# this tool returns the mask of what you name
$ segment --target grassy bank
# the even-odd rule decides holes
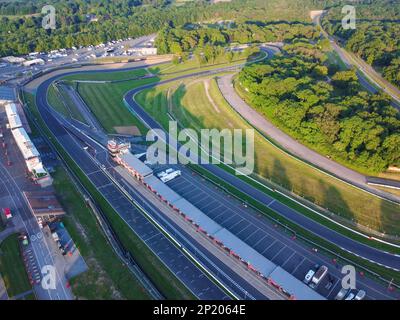
[[[107,133],[115,133],[114,126],[136,126],[139,130],[141,134],[145,134],[147,130],[145,126],[126,108],[123,102],[123,97],[126,92],[138,86],[158,81],[158,78],[149,78],[145,79],[135,80],[119,83],[96,84],[90,83],[79,83],[77,87],[80,95],[97,119],[105,129]]]
[[[77,75],[72,75],[64,77],[63,79],[71,81],[75,80],[84,81],[114,81],[118,80],[119,81],[134,80],[141,77],[145,76],[148,72],[144,67],[139,69],[134,69],[134,70],[106,73],[85,73]]]
[[[151,298],[126,266],[122,263],[109,244],[91,211],[86,205],[84,199],[71,182],[69,177],[62,167],[58,167],[56,171],[52,176],[54,179],[54,186],[59,200],[68,214],[63,220],[67,228],[89,267],[88,271],[74,278],[70,282],[74,293],[78,299],[147,299]]]
[[[56,110],[65,116],[73,118],[81,122],[86,123],[84,118],[79,111],[77,107],[69,95],[62,86],[58,85],[57,88],[54,84],[49,88],[48,97],[48,101],[54,108]]]
[[[399,218],[400,206],[378,198],[324,174],[285,153],[267,140],[260,133],[255,132],[255,172],[260,176],[275,183],[280,186],[297,194],[317,205],[337,214],[340,218],[369,227],[373,229],[391,234],[400,234],[400,227]],[[248,129],[253,128],[235,112],[227,103],[220,92],[214,79],[209,82],[207,95],[204,81],[197,81],[187,80],[182,84],[176,83],[158,87],[143,91],[136,96],[136,100],[143,106],[150,115],[156,119],[166,128],[169,120],[167,112],[171,113],[180,123],[184,128],[192,128],[198,131],[203,128],[230,129]],[[168,103],[167,92],[173,87],[172,97]]]
[[[0,273],[4,281],[7,291],[8,296],[11,298],[18,295],[31,290],[32,288],[29,281],[27,273],[25,269],[23,258],[21,253],[19,243],[18,236],[19,235],[15,234],[10,236],[1,243],[0,248]]]

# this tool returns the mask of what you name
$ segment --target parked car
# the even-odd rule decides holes
[[[305,276],[303,281],[305,284],[309,284],[313,277],[315,273],[315,271],[311,269],[310,269],[306,275]]]
[[[366,294],[367,293],[363,290],[359,290],[355,297],[354,296],[354,300],[363,300],[365,298]]]
[[[342,300],[347,296],[350,291],[350,289],[348,289],[342,288],[338,293],[335,298],[335,300]]]
[[[345,300],[353,300],[355,298],[355,294],[351,292],[346,296]]]

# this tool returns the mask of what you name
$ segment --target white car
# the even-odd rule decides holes
[[[355,298],[355,294],[353,293],[352,293],[348,294],[348,296],[344,299],[347,300],[353,300]]]
[[[304,279],[303,281],[305,284],[309,284],[313,277],[315,273],[315,271],[311,269],[312,270],[309,270],[307,274],[306,274]]]
[[[354,299],[355,300],[363,300],[365,297],[366,296],[366,292],[363,290],[359,290]]]

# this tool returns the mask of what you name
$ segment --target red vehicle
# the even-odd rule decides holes
[[[7,220],[12,218],[11,210],[9,208],[5,208],[4,210],[3,208],[3,212]]]

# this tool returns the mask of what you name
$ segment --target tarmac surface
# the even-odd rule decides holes
[[[317,234],[342,247],[348,250],[353,250],[374,258],[396,266],[399,264],[398,257],[380,251],[358,243],[331,230],[301,215],[296,212],[255,189],[237,178],[214,166],[205,166],[206,169],[232,184],[240,190],[243,190],[258,200],[268,205],[274,210],[302,226],[309,230],[316,231]],[[69,139],[62,127],[51,125],[56,121],[50,121],[50,115],[47,109],[48,106],[44,100],[46,86],[50,83],[47,80],[39,89],[37,98],[37,102],[42,115],[50,126],[57,137],[67,148],[71,141],[64,143]],[[153,128],[159,128],[159,125],[145,113],[143,109],[134,102],[133,98],[134,94],[145,88],[152,86],[146,86],[133,90],[127,94],[125,98],[131,107],[146,124]],[[79,165],[89,174],[95,172],[89,163],[85,161]],[[76,148],[70,148],[69,153],[74,155],[74,158],[79,159],[84,158]],[[111,187],[101,180],[99,183],[106,189]],[[206,74],[210,72],[202,72],[199,74]],[[101,178],[96,174],[97,180]],[[279,248],[277,253],[283,250]],[[166,83],[167,81],[158,84]],[[50,81],[55,79],[48,79]],[[171,81],[178,79],[172,79]]]

